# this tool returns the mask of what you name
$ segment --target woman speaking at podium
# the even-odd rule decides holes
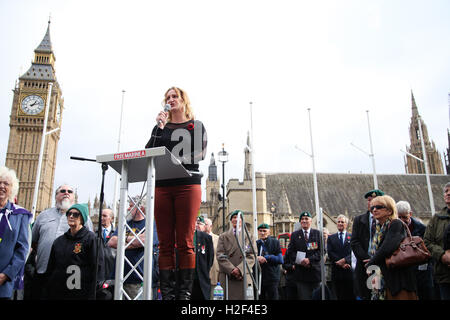
[[[201,204],[201,175],[195,175],[191,177],[155,181],[155,219],[160,246],[159,256],[160,288],[163,300],[190,300],[195,270],[195,251],[193,240],[197,215]],[[156,118],[157,125],[153,128],[150,139],[144,148],[150,148],[164,146],[170,151],[181,161],[186,170],[193,171],[199,171],[199,161],[204,159],[206,153],[207,135],[204,127],[201,121],[195,120],[187,93],[179,88],[171,87],[166,91],[163,102],[165,106],[164,111],[159,112]],[[175,247],[177,251],[177,260],[175,256]]]

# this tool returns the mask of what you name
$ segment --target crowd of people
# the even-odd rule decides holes
[[[279,240],[271,236],[270,226],[264,222],[257,227],[259,240],[254,239],[250,231],[245,238],[244,214],[240,209],[229,213],[230,228],[218,236],[212,232],[212,220],[198,215],[201,202],[201,175],[192,174],[187,178],[157,180],[155,186],[155,219],[153,236],[152,299],[173,300],[208,300],[213,298],[216,285],[223,287],[225,299],[298,300],[326,299],[331,300],[428,300],[435,299],[450,300],[450,182],[443,189],[445,208],[433,216],[426,226],[418,219],[412,216],[413,211],[407,201],[396,201],[377,188],[363,195],[367,202],[367,211],[353,218],[351,233],[348,229],[349,218],[341,214],[336,219],[338,232],[330,235],[324,227],[323,233],[312,226],[312,213],[304,211],[299,214],[300,228],[291,233],[288,247],[283,256]],[[120,230],[112,225],[112,209],[101,209],[101,230],[94,230],[87,205],[75,203],[73,187],[65,183],[55,190],[55,206],[41,212],[34,222],[32,213],[16,204],[19,183],[15,171],[5,167],[0,167],[0,299],[113,299],[113,294],[102,285],[116,278],[117,269],[123,273],[123,294],[127,300],[142,298],[146,233],[145,207],[132,199],[128,210],[131,217],[126,223],[124,239],[119,237]],[[166,107],[155,117],[157,122],[145,147],[165,147],[177,156],[186,170],[196,173],[206,153],[207,137],[203,123],[195,119],[187,93],[179,88],[171,87],[165,92],[163,102]],[[407,233],[407,228],[413,236],[421,236],[432,257],[422,264],[399,268],[388,268],[385,262],[399,246]],[[116,250],[124,245],[124,264],[117,264]]]
[[[343,214],[337,217],[337,232],[330,235],[325,227],[322,238],[319,230],[312,227],[312,215],[306,210],[299,215],[300,228],[290,235],[290,242],[283,256],[279,240],[272,236],[270,226],[264,222],[258,226],[258,241],[251,237],[241,241],[242,228],[237,221],[243,217],[243,212],[237,209],[229,214],[230,229],[219,235],[212,233],[212,219],[197,215],[192,243],[194,248],[194,274],[189,282],[173,278],[169,287],[164,289],[159,264],[160,244],[155,224],[152,295],[154,299],[171,300],[175,299],[208,300],[213,298],[214,288],[219,282],[224,289],[225,299],[234,300],[248,299],[248,286],[260,300],[321,300],[323,286],[326,300],[450,300],[450,182],[444,188],[444,199],[447,206],[431,218],[427,226],[415,217],[408,201],[398,201],[378,190],[372,190],[365,194],[368,211],[354,218],[352,232],[348,230],[349,218]],[[109,279],[114,281],[118,235],[113,223],[112,209],[103,209],[101,217],[102,246],[98,247],[87,205],[74,203],[73,187],[64,184],[55,191],[55,207],[43,211],[34,222],[30,231],[31,214],[13,202],[18,188],[14,171],[2,166],[0,170],[0,294],[2,299],[113,299],[112,293],[104,297],[98,284]],[[125,263],[124,275],[131,274],[123,284],[128,299],[136,299],[143,282],[143,259],[145,240],[145,207],[130,204],[129,232],[125,235],[125,256],[131,263]],[[421,265],[392,269],[387,267],[385,261],[397,248],[406,235],[405,225],[411,234],[422,237],[432,256],[430,260]],[[179,270],[179,252],[175,249],[175,270]],[[325,281],[322,286],[321,262],[325,267]],[[370,285],[373,275],[377,276],[378,285]],[[381,272],[369,272],[371,266],[377,266]],[[255,279],[259,284],[259,290],[253,287]],[[256,274],[256,263],[260,266]]]

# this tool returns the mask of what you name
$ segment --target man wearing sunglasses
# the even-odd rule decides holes
[[[374,229],[376,220],[373,218],[370,207],[371,200],[378,196],[384,195],[384,192],[378,189],[374,189],[367,192],[364,197],[367,201],[367,212],[354,218],[351,241],[350,241],[352,250],[357,260],[354,272],[355,291],[355,295],[364,300],[370,300],[371,294],[370,290],[367,287],[366,283],[368,276],[364,265],[370,260],[370,246],[372,237],[376,231]]]
[[[38,215],[32,228],[32,249],[36,251],[36,271],[32,283],[32,288],[31,299],[38,300],[43,296],[43,288],[42,283],[45,281],[44,274],[46,270],[52,245],[55,239],[64,234],[69,228],[68,222],[65,213],[75,202],[75,197],[74,188],[68,184],[63,184],[56,189],[55,196],[55,207],[50,208],[43,211]],[[85,225],[89,231],[94,231],[93,225],[91,220],[88,216],[88,220]]]

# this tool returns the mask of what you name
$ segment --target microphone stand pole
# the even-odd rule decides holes
[[[103,241],[102,237],[101,228],[102,227],[101,220],[104,198],[104,183],[105,173],[108,168],[108,163],[101,163],[102,173],[102,178],[100,194],[100,204],[98,222],[97,237],[96,260],[93,286],[94,284],[94,299],[96,299],[97,287],[97,277],[99,266],[99,252],[101,249],[101,241]],[[86,161],[97,162],[96,160],[79,157],[75,157],[71,156],[70,159],[75,160],[82,161]]]

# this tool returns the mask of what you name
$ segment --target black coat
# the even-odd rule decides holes
[[[385,284],[385,288],[388,288],[393,296],[397,295],[401,290],[412,291],[416,292],[417,290],[415,271],[415,266],[400,268],[388,269],[386,266],[385,259],[391,256],[394,251],[398,248],[401,242],[407,235],[404,225],[399,219],[394,219],[390,224],[380,242],[379,246],[374,255],[369,262],[368,265],[378,265],[380,268],[384,278]]]
[[[365,264],[362,260],[371,259],[368,253],[370,233],[370,228],[369,224],[370,220],[370,213],[368,210],[365,214],[359,215],[354,218],[352,231],[351,244],[351,248],[357,260],[356,265],[354,272],[354,277],[356,281],[357,294],[362,298],[370,299],[370,292],[367,287],[366,281],[368,277],[366,271]]]
[[[352,268],[344,269],[336,265],[335,262],[343,258],[344,258],[347,264],[351,265],[351,248],[350,244],[351,234],[346,232],[344,243],[339,239],[339,232],[329,236],[327,242],[327,250],[328,256],[332,264],[332,280],[352,280]]]
[[[257,254],[265,257],[268,262],[261,265],[262,275],[262,285],[278,284],[280,280],[280,266],[283,262],[283,259],[281,251],[280,244],[278,240],[272,237],[268,237],[264,242],[264,244],[262,239],[257,240]]]
[[[322,243],[319,230],[314,229],[310,229],[310,233],[308,236],[308,242],[307,244],[304,237],[303,228],[292,233],[290,242],[288,248],[287,254],[289,254],[289,261],[295,263],[297,251],[306,252],[306,258],[310,259],[311,267],[304,267],[298,264],[295,264],[295,269],[294,273],[296,281],[313,282],[321,282],[320,259],[320,250]]]
[[[57,299],[61,300],[70,299],[95,299],[94,279],[95,277],[96,256],[97,248],[96,235],[83,226],[73,237],[69,230],[54,241],[52,247],[46,272],[47,280],[47,285],[50,299]],[[99,252],[100,266],[103,262],[102,249]],[[71,287],[67,286],[69,282]]]
[[[196,241],[195,245],[196,261],[196,277],[198,281],[205,300],[209,300],[210,296],[211,284],[209,273],[214,261],[214,247],[213,243],[212,238],[209,234],[200,231],[196,231]]]

